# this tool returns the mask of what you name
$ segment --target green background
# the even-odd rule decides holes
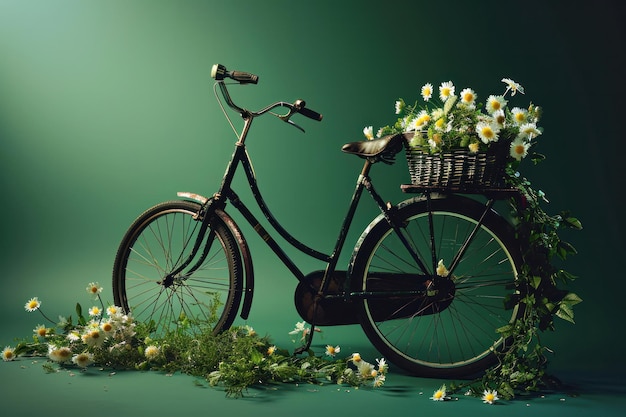
[[[585,301],[576,307],[576,325],[558,321],[556,333],[545,333],[544,343],[554,350],[550,366],[559,373],[611,378],[626,369],[622,346],[624,281],[620,273],[624,250],[624,225],[617,200],[623,190],[622,153],[624,98],[624,5],[617,1],[363,1],[298,1],[30,0],[0,0],[0,267],[0,346],[13,345],[15,337],[28,337],[41,318],[25,312],[22,305],[36,295],[49,316],[72,314],[74,303],[90,304],[84,288],[93,280],[105,287],[105,300],[111,301],[110,274],[117,246],[127,227],[143,210],[184,190],[210,195],[216,190],[235,139],[213,96],[210,68],[215,63],[260,75],[259,85],[232,88],[235,101],[254,110],[277,100],[305,99],[309,107],[324,114],[322,123],[301,119],[306,135],[270,117],[257,121],[248,143],[261,188],[270,207],[288,229],[315,248],[330,252],[361,165],[359,159],[339,152],[342,143],[361,139],[363,126],[379,127],[394,120],[393,105],[398,96],[413,101],[424,83],[453,80],[458,89],[471,85],[482,98],[504,90],[500,78],[509,77],[524,85],[527,95],[515,97],[523,107],[531,100],[544,108],[544,133],[536,150],[548,156],[547,163],[534,167],[527,163],[523,172],[548,195],[550,213],[569,208],[583,223],[584,231],[565,234],[579,251],[565,266],[579,278],[572,287]],[[288,332],[299,319],[292,303],[296,280],[247,228],[257,275],[256,297],[248,324],[289,348]],[[393,203],[405,198],[397,186],[410,180],[400,154],[400,162],[391,167],[377,165],[372,173],[378,190]],[[370,349],[357,327],[326,328],[317,344],[340,344],[343,351]],[[367,203],[359,213],[347,246],[353,243],[374,213]],[[409,392],[441,382],[398,377],[403,390]],[[30,373],[23,385],[34,383],[54,399],[51,376],[38,383]],[[3,403],[28,404],[28,399],[10,395],[3,384]],[[321,266],[292,252],[306,272]],[[20,380],[19,371],[1,366],[0,377]],[[371,399],[359,392],[358,404]],[[376,400],[394,399],[390,392]]]

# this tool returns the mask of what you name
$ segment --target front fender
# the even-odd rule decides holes
[[[254,275],[252,259],[248,245],[244,235],[239,227],[232,217],[224,211],[216,208],[215,213],[223,222],[228,228],[235,239],[239,248],[244,268],[244,277],[245,281],[244,290],[244,296],[242,308],[240,315],[243,320],[247,319],[251,308],[254,288]],[[205,205],[210,199],[199,194],[188,192],[177,192],[178,197],[193,200]]]

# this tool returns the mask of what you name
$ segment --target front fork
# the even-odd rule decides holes
[[[242,260],[244,276],[244,292],[243,303],[240,315],[243,320],[248,318],[252,303],[254,288],[254,274],[251,254],[246,240],[241,230],[235,221],[223,210],[225,203],[221,201],[219,196],[210,199],[196,193],[184,192],[178,192],[176,196],[188,200],[192,200],[201,204],[201,209],[196,215],[196,220],[201,221],[201,229],[190,254],[183,264],[168,274],[166,276],[162,282],[163,287],[168,287],[174,284],[180,278],[176,278],[181,272],[191,264],[198,253],[203,241],[207,241],[199,258],[191,268],[181,276],[183,280],[200,266],[208,254],[214,239],[214,232],[213,228],[209,228],[211,220],[221,221],[228,229],[237,244]],[[208,228],[209,230],[209,237],[205,236]]]

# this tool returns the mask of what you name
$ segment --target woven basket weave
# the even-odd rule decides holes
[[[494,143],[487,152],[470,153],[469,150],[462,149],[436,154],[431,154],[426,150],[416,147],[408,146],[411,134],[404,134],[407,138],[406,155],[412,184],[416,186],[471,189],[482,188],[496,188],[504,185],[504,171],[507,161],[508,145],[505,141]]]

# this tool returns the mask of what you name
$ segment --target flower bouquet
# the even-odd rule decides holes
[[[394,125],[381,128],[376,135],[403,134],[407,140],[407,157],[412,183],[418,186],[428,186],[474,188],[496,187],[503,185],[506,163],[518,161],[527,156],[529,148],[542,132],[537,126],[540,116],[540,108],[532,104],[525,108],[508,106],[507,93],[513,96],[518,92],[524,94],[523,86],[510,79],[502,78],[507,87],[502,95],[489,95],[483,105],[477,101],[477,95],[472,88],[464,88],[457,97],[454,85],[451,81],[440,83],[438,101],[434,96],[433,84],[428,83],[421,87],[422,104],[418,101],[409,106],[402,98],[395,102],[395,107],[398,118]],[[363,132],[369,139],[373,138],[373,129],[367,126]]]

